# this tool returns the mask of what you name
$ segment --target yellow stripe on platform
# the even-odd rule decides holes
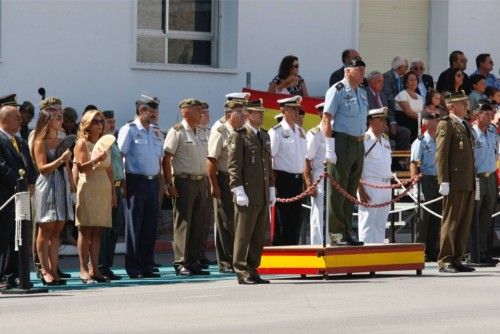
[[[418,263],[424,263],[424,251],[415,251],[413,252],[375,253],[336,255],[329,255],[324,257],[308,256],[262,256],[260,268],[324,268],[353,267],[384,265],[411,264]]]

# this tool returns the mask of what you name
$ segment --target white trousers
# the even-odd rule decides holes
[[[317,187],[316,186],[317,192],[316,196],[311,197],[310,224],[310,241],[311,245],[322,245],[323,241],[322,234],[323,236],[323,219],[324,207],[323,203],[324,199],[324,185],[323,178]],[[325,228],[327,228],[326,233],[326,244],[330,245],[330,241],[328,229],[328,222]],[[313,173],[313,179],[316,180],[323,171],[322,170],[318,173]]]
[[[390,204],[381,208],[368,208],[359,206],[358,213],[358,236],[359,240],[368,243],[383,243],[385,239],[385,232],[386,224],[390,208]],[[370,203],[376,204],[389,201],[391,198],[391,189],[378,189],[366,186],[364,186],[365,191],[370,198]],[[382,183],[381,179],[369,178],[364,180],[374,183]]]

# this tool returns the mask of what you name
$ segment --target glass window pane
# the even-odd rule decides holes
[[[207,32],[211,32],[212,0],[170,0],[168,10],[169,16],[168,20],[169,24],[168,30]]]
[[[165,37],[149,37],[139,36],[137,39],[137,62],[146,63],[165,63]]]
[[[211,65],[211,41],[188,40],[174,39],[168,39],[168,63],[173,64],[186,64],[207,65]]]
[[[163,11],[162,4],[164,0],[138,0],[137,6],[138,10],[137,16],[138,24],[138,29],[152,29],[161,30],[163,27]]]

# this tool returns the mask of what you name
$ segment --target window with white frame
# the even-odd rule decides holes
[[[219,0],[137,0],[137,28],[136,61],[143,64],[202,65],[214,67],[218,67],[218,10]]]

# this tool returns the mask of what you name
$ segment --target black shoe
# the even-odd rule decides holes
[[[263,279],[259,276],[254,276],[251,278],[259,284],[268,284],[271,282],[268,280]]]
[[[218,262],[214,260],[210,260],[207,258],[203,258],[199,260],[200,264],[209,266],[210,265],[216,265]],[[208,267],[207,268],[203,268],[203,269],[207,269]]]
[[[152,271],[156,273],[158,273],[160,271],[158,267],[154,267]]]
[[[61,278],[71,278],[71,274],[65,273],[60,270],[60,268],[58,268],[57,271],[57,275]]]
[[[115,274],[111,271],[108,272],[102,275],[110,281],[117,280],[121,280],[122,278],[122,277]]]
[[[475,270],[475,268],[465,265],[461,264],[457,264],[453,266],[460,272],[474,272]]]
[[[219,272],[223,274],[232,274],[234,273],[234,269],[231,267],[223,267],[219,269]]]
[[[185,267],[181,265],[180,265],[176,267],[175,266],[176,275],[179,276],[192,276],[193,274],[190,270]]]
[[[199,269],[194,269],[196,270],[191,270],[192,274],[195,275],[210,275],[210,272]]]
[[[198,269],[208,269],[209,267],[209,265],[207,264],[201,263],[201,261],[199,261],[193,266],[196,267]]]
[[[99,277],[95,276],[91,276],[94,281],[100,283],[108,283],[110,282],[109,279],[108,279],[104,276]]]
[[[364,245],[364,242],[360,241],[357,241],[352,238],[352,237],[349,236],[345,238],[345,242],[346,242],[348,246],[360,246]]]
[[[439,268],[439,272],[446,273],[457,273],[459,272],[458,269],[451,265],[445,265]]]
[[[250,277],[246,278],[238,278],[238,284],[246,285],[250,285],[259,284],[254,278]]]
[[[482,257],[479,261],[479,263],[486,264],[496,265],[498,263],[497,260],[496,260],[489,256],[484,256],[486,257]]]
[[[67,285],[67,281],[64,279],[60,279],[55,281],[59,284],[56,285]]]
[[[138,279],[143,278],[142,274],[128,274],[129,278],[132,279]]]
[[[142,277],[145,278],[159,278],[160,276],[161,275],[153,272],[149,272],[151,273],[146,273],[142,274]]]

